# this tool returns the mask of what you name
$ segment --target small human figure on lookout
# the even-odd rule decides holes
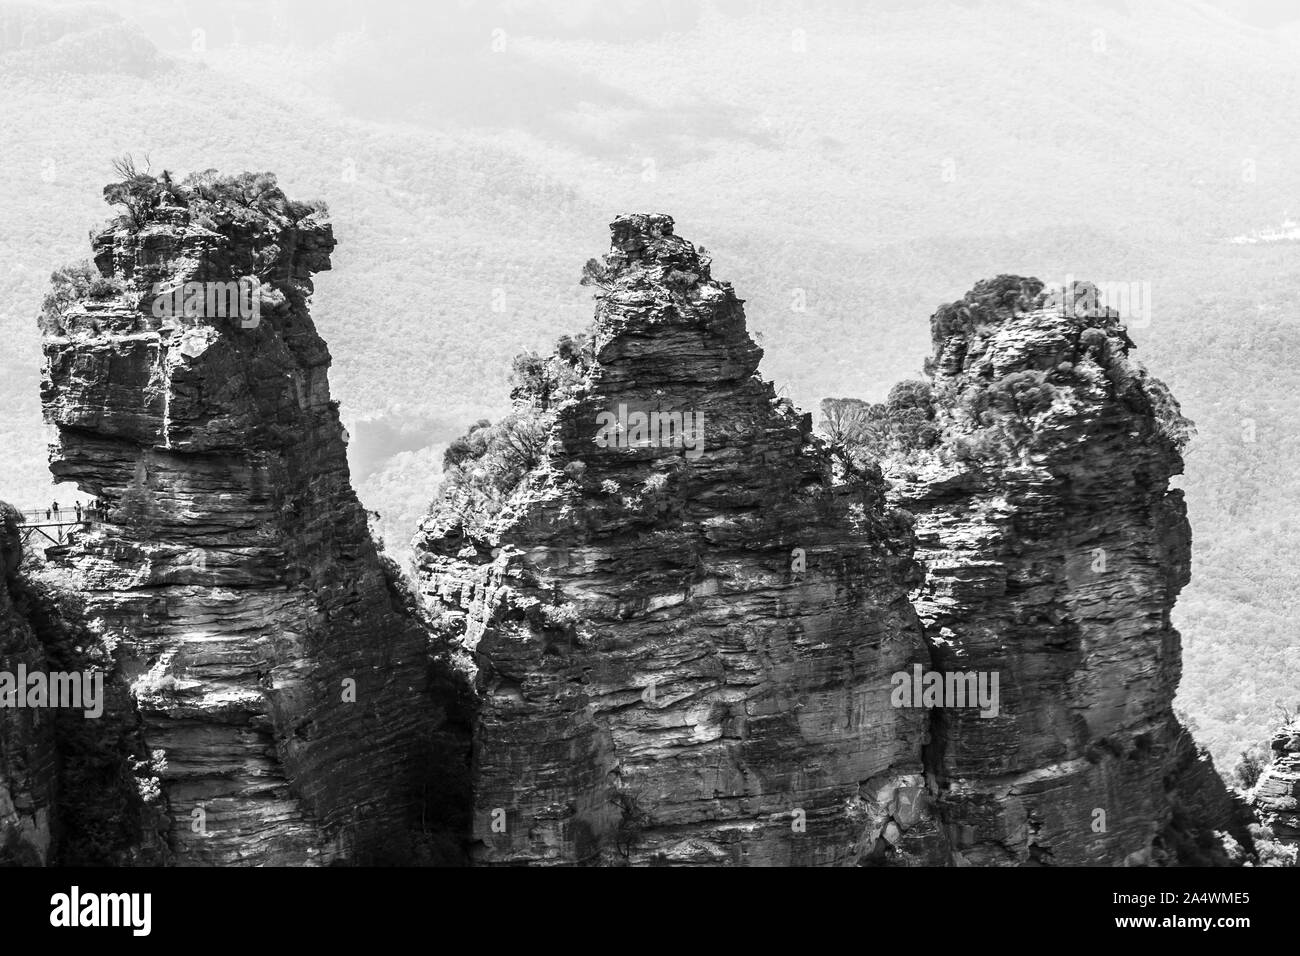
[[[79,523],[82,518],[82,507],[80,501],[76,499],[75,506],[75,511],[76,519]]]
[[[60,508],[58,502],[54,501],[52,504],[52,510],[54,515],[58,516],[60,512]]]
[[[47,508],[45,512],[47,520],[51,520],[51,509]]]

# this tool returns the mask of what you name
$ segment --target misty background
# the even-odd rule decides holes
[[[354,484],[399,562],[435,488],[444,446],[475,420],[507,410],[510,357],[586,327],[594,304],[578,282],[583,262],[608,250],[608,221],[623,211],[667,212],[745,300],[750,330],[765,350],[762,373],[806,410],[828,396],[881,400],[897,379],[916,376],[930,348],[928,315],[984,278],[1003,273],[1151,284],[1152,321],[1130,330],[1143,362],[1171,388],[1198,429],[1183,478],[1194,535],[1193,579],[1175,609],[1186,665],[1177,707],[1226,773],[1300,702],[1300,645],[1294,629],[1300,586],[1300,436],[1295,408],[1300,371],[1300,10],[1288,2],[1137,0],[827,0],[801,3],[730,0],[529,0],[185,2],[114,0],[106,3],[0,2],[0,497],[28,509],[78,492],[50,487],[39,398],[42,358],[36,321],[52,269],[89,256],[87,232],[110,217],[100,195],[116,155],[150,156],[154,172],[272,170],[290,198],[326,200],[338,241],[333,271],[317,275],[312,314],[335,359],[330,380],[348,431]]]

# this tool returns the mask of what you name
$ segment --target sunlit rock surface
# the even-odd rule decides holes
[[[1274,735],[1271,742],[1272,762],[1262,773],[1253,790],[1253,805],[1262,822],[1270,828],[1275,838],[1281,843],[1289,845],[1300,845],[1300,720],[1293,720]]]
[[[199,203],[200,190],[165,189],[141,228],[112,228],[94,238],[95,264],[110,284],[45,321],[43,408],[56,433],[49,456],[52,474],[103,502],[104,514],[58,560],[85,589],[88,619],[106,638],[120,642],[117,654],[145,720],[148,743],[165,754],[162,788],[171,813],[170,837],[179,864],[307,864],[377,858],[410,849],[431,765],[427,748],[442,711],[429,692],[426,634],[398,604],[367,530],[367,518],[349,483],[344,434],[326,379],[331,358],[308,313],[312,274],[327,268],[335,240],[325,218],[246,177],[241,197]],[[209,302],[188,310],[157,301],[185,283],[242,283],[257,289],[257,312]]]

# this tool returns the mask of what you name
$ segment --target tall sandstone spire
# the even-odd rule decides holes
[[[711,278],[708,259],[676,234],[668,215],[629,215],[612,223],[612,250],[593,274],[602,291],[579,377],[546,418],[545,449],[502,510],[484,527],[471,527],[451,511],[427,519],[416,543],[420,588],[428,603],[474,655],[481,698],[473,768],[475,858],[486,863],[834,864],[856,862],[872,854],[896,798],[921,794],[924,712],[890,706],[890,674],[925,658],[918,623],[905,593],[916,567],[893,543],[895,528],[876,487],[833,488],[829,460],[804,417],[756,374],[761,352],[746,332],[743,308],[729,284]]]
[[[162,790],[171,818],[170,838],[179,864],[295,864],[401,858],[415,843],[428,776],[437,767],[429,752],[440,709],[431,697],[425,632],[402,607],[368,533],[367,518],[350,485],[344,434],[326,377],[331,358],[308,313],[312,274],[329,267],[335,240],[322,212],[285,199],[270,176],[216,177],[209,172],[179,186],[141,176],[130,183],[133,216],[93,238],[98,280],[89,294],[45,319],[44,415],[57,431],[50,452],[51,472],[102,503],[103,515],[58,558],[86,593],[88,621],[107,639],[120,642],[117,662],[131,683],[151,748],[163,751]]]
[[[890,499],[912,513],[925,580],[914,596],[936,670],[999,674],[1001,701],[996,717],[961,708],[936,708],[929,761],[956,862],[980,865],[1050,864],[1059,865],[1137,864],[1195,858],[1197,841],[1210,846],[1196,862],[1225,862],[1213,831],[1228,831],[1248,845],[1247,817],[1173,715],[1172,704],[1181,671],[1180,640],[1169,618],[1178,593],[1190,578],[1190,534],[1182,492],[1168,482],[1182,471],[1181,448],[1192,432],[1165,386],[1127,358],[1132,345],[1116,312],[1101,305],[1090,284],[1048,294],[1038,280],[1002,275],[934,314],[930,386],[906,404],[894,399],[884,417],[902,423],[909,414],[926,425],[895,430],[896,441],[878,448],[893,490]]]

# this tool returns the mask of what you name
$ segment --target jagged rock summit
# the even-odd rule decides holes
[[[483,863],[838,864],[880,857],[892,814],[922,815],[924,712],[890,706],[890,674],[924,658],[918,624],[905,595],[915,567],[892,543],[898,531],[873,487],[834,488],[829,458],[803,416],[756,374],[761,352],[746,332],[743,308],[729,284],[711,278],[708,257],[677,236],[668,215],[629,215],[614,220],[610,255],[588,264],[587,278],[600,292],[590,336],[568,341],[516,391],[518,425],[451,469],[471,479],[536,423],[536,451],[487,520],[453,487],[415,541],[420,590],[431,608],[474,656],[480,700],[473,773],[475,858]]]

